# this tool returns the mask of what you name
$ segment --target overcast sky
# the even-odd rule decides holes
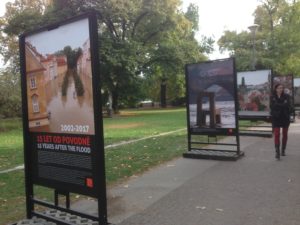
[[[64,25],[53,30],[47,31],[42,32],[37,34],[26,37],[26,41],[30,42],[36,48],[38,52],[44,55],[48,54],[52,54],[60,50],[67,46],[71,46],[73,50],[75,48],[83,47],[83,43],[89,38],[89,34],[88,19],[84,19],[72,23],[67,25]]]
[[[247,28],[254,23],[254,19],[253,14],[256,8],[259,4],[259,0],[182,0],[184,10],[191,3],[196,4],[199,8],[199,31],[198,35],[210,36],[214,38],[216,42],[222,35],[225,30],[235,30],[239,32],[249,29]],[[213,59],[221,58],[228,55],[222,55],[219,53],[217,43],[215,46],[215,52],[209,57]]]
[[[244,77],[246,86],[247,85],[256,85],[263,84],[267,82],[268,82],[269,74],[272,72],[269,70],[261,70],[257,71],[253,71],[239,72],[237,74],[237,84],[240,85],[242,81],[242,77]]]

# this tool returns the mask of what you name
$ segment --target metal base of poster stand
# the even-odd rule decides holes
[[[88,219],[77,216],[72,215],[68,213],[62,212],[58,210],[50,210],[40,213],[36,213],[37,215],[30,219],[27,219],[21,220],[16,223],[10,224],[13,225],[53,225],[60,224],[75,225],[73,224],[80,225],[99,225],[99,223]],[[113,225],[109,223],[108,223],[108,225]]]
[[[241,136],[250,136],[273,138],[272,126],[270,123],[270,117],[261,116],[251,117],[243,116],[239,116],[239,120],[245,120],[250,121],[250,125],[240,125],[239,134]],[[256,124],[259,123],[269,123],[265,125]]]
[[[64,225],[112,225],[107,222],[100,222],[98,215],[93,215],[71,209],[70,202],[70,193],[61,191],[54,189],[54,203],[49,202],[34,198],[30,198],[34,209],[30,212],[31,216],[30,219],[25,220],[28,222],[24,223],[18,222],[13,225],[22,225],[24,224],[29,225],[33,224],[33,225],[37,224],[44,225],[53,225],[57,224]],[[59,195],[65,197],[65,204],[59,204]],[[36,211],[35,209],[35,205],[41,208],[43,210]]]
[[[204,149],[194,149],[183,154],[183,157],[187,158],[202,159],[208,159],[226,161],[235,161],[239,159],[240,157],[244,156],[244,152],[240,152],[239,154],[235,151],[218,150]]]
[[[189,148],[187,152],[182,154],[184,158],[203,159],[219,160],[226,161],[235,161],[245,155],[244,152],[240,152],[239,137],[237,136],[231,136],[234,140],[220,138],[220,136],[216,135],[208,134],[202,135],[196,134],[192,134],[189,138]],[[205,138],[207,138],[205,142]],[[224,135],[221,136],[224,137]]]
[[[91,215],[72,210],[67,208],[61,207],[57,205],[46,202],[41,200],[33,199],[33,203],[48,208],[48,210],[41,212],[33,211],[32,214],[33,216],[44,219],[48,221],[64,225],[86,224],[97,225],[99,224],[99,218],[96,216]]]
[[[272,131],[268,131],[254,130],[240,130],[240,136],[250,136],[261,137],[272,138],[273,134]]]

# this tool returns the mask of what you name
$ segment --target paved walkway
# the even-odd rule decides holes
[[[247,155],[235,162],[217,161],[179,158],[155,168],[138,177],[134,177],[126,182],[108,190],[108,202],[109,222],[121,225],[300,225],[300,217],[300,125],[299,121],[292,124],[289,133],[289,140],[287,148],[287,155],[278,162],[275,158],[273,138],[249,137],[241,137],[241,149]],[[75,208],[92,213],[96,212],[95,202],[84,201],[72,206]]]

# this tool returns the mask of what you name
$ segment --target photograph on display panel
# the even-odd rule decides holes
[[[293,100],[293,94],[294,96],[293,90],[294,92],[293,83],[293,79],[294,81],[293,75],[276,75],[278,76],[273,76],[273,81],[272,86],[273,84],[273,91],[276,84],[282,84],[284,87],[284,91],[285,93],[290,95],[292,100]]]
[[[245,116],[249,117],[254,116],[270,116],[270,105],[271,83],[271,70],[260,70],[258,71],[250,71],[238,72],[237,75],[238,100],[239,104],[238,108],[239,112],[239,116]]]
[[[93,105],[92,82],[91,59],[89,29],[88,19],[83,19],[70,24],[65,25],[52,30],[30,35],[25,38],[26,77],[27,83],[27,96],[28,108],[29,130],[33,132],[65,133],[76,134],[94,134],[94,118]]]
[[[300,107],[300,78],[295,78],[294,81],[294,104],[296,107]]]
[[[195,64],[190,64],[186,66],[186,72],[188,96],[189,126],[191,130],[197,132],[197,129],[232,129],[236,128],[236,100],[234,59],[230,58],[231,59],[218,60]]]

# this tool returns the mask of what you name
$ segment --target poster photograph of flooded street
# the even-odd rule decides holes
[[[250,71],[238,72],[237,75],[238,99],[239,104],[238,108],[239,112],[239,115],[246,116],[270,116],[270,106],[271,84],[271,70],[259,70],[257,71]]]
[[[25,42],[26,78],[28,108],[29,130],[33,132],[67,133],[74,134],[94,134],[94,117],[92,85],[92,76],[89,31],[89,26],[88,19],[83,19],[70,24],[60,26],[55,29],[31,35],[26,37]]]
[[[224,59],[226,60],[213,61],[196,64],[187,65],[186,72],[188,84],[189,110],[189,123],[191,129],[195,129],[199,128],[204,129],[221,129],[236,128],[235,87],[234,83],[235,81],[234,66],[233,59]]]

